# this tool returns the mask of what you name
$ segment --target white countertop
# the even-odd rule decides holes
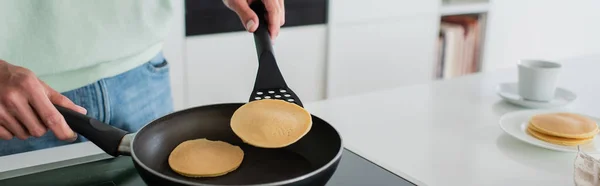
[[[361,95],[313,103],[306,106],[309,111],[334,125],[342,134],[347,148],[380,165],[419,184],[432,186],[527,185],[564,186],[573,185],[573,162],[576,154],[547,150],[524,143],[505,134],[498,125],[499,116],[511,111],[522,109],[504,102],[496,94],[496,84],[504,82],[517,82],[516,65],[515,68],[480,74],[427,84],[403,87]],[[567,108],[578,112],[600,117],[600,56],[569,60],[563,64],[564,70],[561,72],[559,86],[574,91],[579,97]]]
[[[309,111],[334,125],[342,134],[345,147],[378,164],[420,185],[441,186],[492,185],[537,185],[558,186],[573,185],[572,177],[575,154],[548,150],[523,143],[503,133],[498,124],[498,120],[502,114],[515,110],[522,109],[505,103],[496,95],[495,88],[498,83],[517,81],[516,68],[495,71],[427,84],[396,88],[359,95],[309,103],[305,105]],[[82,162],[108,157],[90,142],[8,156],[0,157],[0,179],[10,177],[34,170],[39,171],[65,165],[64,161],[75,158]],[[569,60],[563,64],[559,86],[572,90],[578,95],[578,99],[567,107],[578,112],[600,117],[600,72],[600,56]]]

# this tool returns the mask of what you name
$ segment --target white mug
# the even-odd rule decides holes
[[[551,101],[555,96],[555,89],[556,91],[558,77],[561,66],[561,64],[553,62],[538,60],[521,60],[518,65],[518,78],[519,84],[518,88],[520,96],[525,99],[535,101]]]

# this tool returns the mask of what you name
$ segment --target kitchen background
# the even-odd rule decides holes
[[[514,66],[519,59],[530,58],[555,60],[600,53],[600,1],[596,0],[375,0],[368,1],[349,0],[286,0],[286,23],[274,45],[276,58],[287,82],[305,102],[338,97],[452,78],[459,78],[464,75]],[[172,87],[176,109],[215,103],[247,101],[254,82],[257,65],[257,61],[252,34],[245,32],[237,16],[223,5],[221,0],[176,0],[176,21],[166,42],[164,52],[171,65]]]

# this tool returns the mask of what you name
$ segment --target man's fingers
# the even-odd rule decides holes
[[[57,138],[61,140],[72,141],[77,138],[77,134],[69,127],[64,118],[53,105],[54,104],[79,112],[86,115],[86,109],[75,104],[70,100],[68,98],[48,87],[45,92],[47,92],[48,99],[41,99],[36,100],[36,109],[39,109],[38,113],[44,116],[40,116],[48,128],[54,132]]]
[[[23,140],[27,139],[29,137],[29,133],[22,127],[21,123],[14,118],[9,112],[6,108],[1,105],[0,106],[0,123],[3,127],[3,128],[8,130],[13,136],[15,136],[20,139]]]
[[[10,96],[6,97],[3,101],[4,105],[6,106],[9,113],[22,124],[24,125],[23,127],[27,129],[30,135],[36,137],[40,137],[46,133],[46,127],[39,121],[38,116],[34,110],[30,106],[31,97],[35,97],[36,92],[44,97],[43,90],[39,83],[34,80],[30,80],[33,78],[23,78],[25,79],[20,85],[22,89],[25,94],[20,94],[17,96]]]
[[[280,26],[283,26],[285,23],[285,7],[284,0],[279,0],[280,9],[281,15]]]
[[[0,123],[0,139],[7,140],[11,140],[13,138],[13,134],[10,132],[4,127],[3,128],[3,123]]]
[[[284,0],[262,0],[265,7],[266,13],[266,17],[268,28],[272,41],[279,35],[280,28],[285,22]],[[257,14],[250,8],[250,4],[255,1],[260,1],[258,0],[225,0],[225,5],[230,9],[236,12],[247,31],[252,32],[256,31],[259,23]]]
[[[268,26],[271,37],[272,41],[273,40],[278,36],[281,23],[281,7],[279,1],[280,0],[262,0],[263,3],[267,12],[267,19],[269,23]]]
[[[21,103],[16,105],[16,112],[20,114],[16,115],[16,119],[22,124],[24,124],[24,127],[28,130],[29,134],[35,137],[39,137],[43,136],[46,132],[46,128],[41,122],[38,118],[38,116],[27,102],[27,100],[23,100]]]
[[[32,96],[30,102],[33,107],[38,115],[44,126],[46,126],[52,130],[57,138],[61,140],[71,140],[76,138],[76,134],[69,128],[64,118],[57,110],[48,97],[56,96],[54,91],[50,90],[51,91],[34,91]],[[73,103],[69,101],[67,102],[63,101],[60,103],[55,103],[58,105],[69,105]],[[49,92],[49,95],[45,94],[43,92]]]
[[[46,94],[49,99],[51,103],[70,109],[78,112],[82,114],[87,114],[87,110],[85,108],[75,104],[68,98],[56,91],[51,88],[46,84],[45,83],[40,81],[45,89]]]
[[[228,2],[226,5],[237,14],[239,18],[244,25],[245,29],[250,32],[255,32],[258,27],[258,23],[259,23],[257,15],[250,7],[248,2],[244,0],[238,0],[236,1],[226,1]]]

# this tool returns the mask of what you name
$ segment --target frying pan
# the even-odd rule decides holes
[[[108,154],[116,157],[122,155],[131,156],[137,171],[146,184],[163,186],[170,185],[305,185],[325,185],[337,168],[343,149],[341,137],[337,131],[325,121],[311,114],[313,124],[310,131],[297,142],[287,147],[271,149],[255,147],[244,143],[232,130],[229,123],[232,115],[243,103],[226,103],[201,106],[174,112],[159,118],[142,127],[137,133],[129,133],[63,107],[56,106],[72,129],[92,142]],[[241,147],[245,154],[242,164],[234,171],[222,176],[210,178],[192,178],[181,176],[170,169],[167,161],[171,151],[179,144],[185,141],[200,138],[206,138],[210,140],[221,140]],[[254,34],[259,62],[259,67],[254,88],[251,94],[249,101],[261,99],[282,99],[302,106],[300,99],[286,84],[277,66],[272,50],[266,24],[264,17],[260,17],[259,28]],[[251,6],[259,15],[264,15],[264,6],[259,1]]]

